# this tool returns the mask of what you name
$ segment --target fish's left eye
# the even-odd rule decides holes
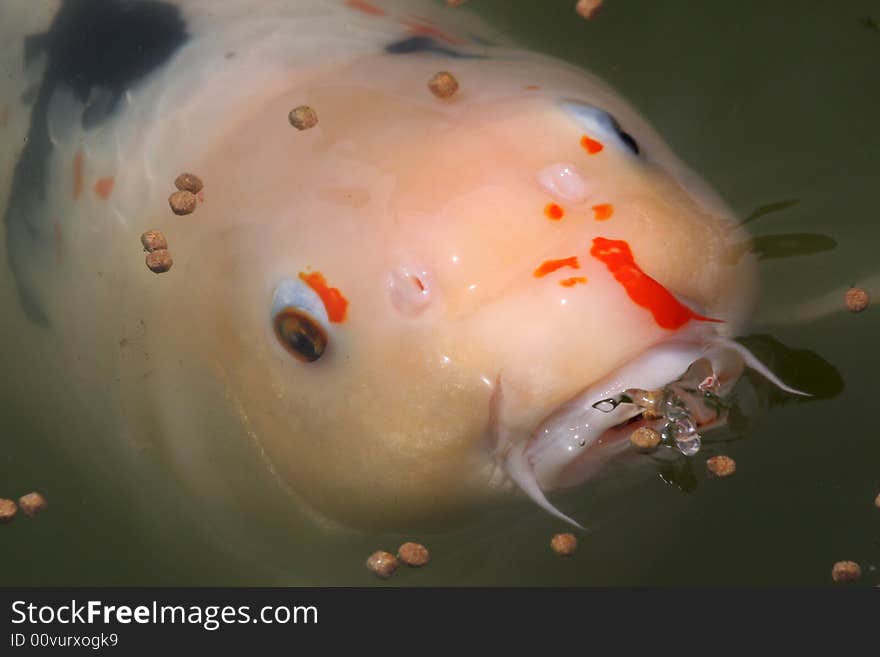
[[[610,136],[617,140],[621,145],[634,155],[639,155],[641,151],[637,141],[621,127],[617,120],[609,113],[592,105],[578,101],[566,100],[561,102],[563,109],[570,115],[586,130],[596,135]]]
[[[308,363],[316,361],[324,354],[329,342],[327,311],[321,299],[315,291],[300,279],[285,279],[276,286],[273,296],[270,312],[270,319],[275,337],[283,348],[298,360]]]

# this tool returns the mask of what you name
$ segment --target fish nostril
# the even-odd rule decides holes
[[[540,170],[537,175],[538,182],[544,189],[560,200],[575,203],[583,202],[587,196],[587,184],[583,177],[573,164],[559,162],[552,164]]]
[[[426,272],[406,266],[397,266],[390,273],[388,281],[389,296],[393,306],[404,315],[411,317],[415,317],[425,310],[431,302],[432,292],[429,278]]]

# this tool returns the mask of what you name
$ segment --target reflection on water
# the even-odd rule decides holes
[[[8,371],[1,388],[4,425],[0,465],[0,496],[13,497],[36,488],[46,493],[51,507],[42,517],[0,527],[0,560],[18,565],[2,575],[3,584],[377,583],[363,567],[363,558],[378,548],[392,549],[406,538],[429,545],[433,563],[418,571],[401,571],[393,585],[481,584],[828,584],[833,562],[848,558],[862,563],[864,586],[877,584],[880,554],[875,496],[880,490],[880,448],[875,425],[878,313],[873,307],[858,315],[844,312],[841,308],[801,315],[796,323],[777,322],[739,340],[788,383],[813,395],[809,398],[791,398],[751,373],[746,400],[764,410],[732,417],[726,429],[707,434],[702,452],[690,459],[677,454],[637,455],[612,465],[590,484],[557,496],[560,508],[589,526],[574,559],[555,560],[547,543],[560,524],[525,500],[495,508],[460,530],[403,537],[317,532],[312,536],[291,536],[285,528],[283,501],[267,501],[267,514],[278,520],[260,528],[270,544],[259,553],[226,543],[222,527],[201,521],[174,482],[121,479],[117,462],[97,448],[84,453],[59,447],[58,442],[90,444],[86,435],[67,435],[62,416],[49,418],[37,399],[21,399],[17,382],[34,380],[26,369]],[[782,3],[695,3],[689,0],[613,2],[599,19],[588,23],[574,17],[570,1],[473,0],[472,7],[533,46],[594,70],[630,99],[690,165],[708,180],[745,219],[756,238],[747,246],[761,257],[762,297],[757,315],[772,318],[774,309],[808,303],[842,286],[863,284],[876,299],[878,226],[875,202],[880,136],[875,126],[879,97],[880,29],[874,3],[861,1]],[[706,475],[705,459],[721,452],[736,459],[737,474],[719,481]],[[231,503],[229,522],[247,523]]]

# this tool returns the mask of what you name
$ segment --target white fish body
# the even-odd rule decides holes
[[[85,98],[63,80],[47,84],[53,51],[28,64],[6,49],[3,64],[20,73],[5,92],[9,131],[32,136],[41,119],[17,98],[35,84],[47,95],[45,194],[37,199],[14,178],[23,152],[5,154],[0,169],[7,190],[5,247],[12,265],[1,295],[9,334],[17,336],[13,370],[31,382],[51,371],[61,375],[44,386],[99,422],[128,451],[132,468],[145,453],[158,454],[207,505],[228,499],[238,457],[224,446],[241,442],[258,455],[267,481],[290,494],[290,502],[350,526],[399,526],[471,508],[510,478],[551,511],[545,492],[583,479],[589,470],[580,454],[626,417],[590,419],[594,396],[665,385],[703,356],[717,359],[746,316],[754,289],[754,261],[729,254],[743,235],[719,199],[679,162],[645,122],[599,79],[556,60],[475,39],[502,40],[473,19],[433,3],[318,1],[173,1],[186,34],[151,70],[108,90],[95,85]],[[656,315],[672,302],[658,294],[641,304],[598,252],[596,239],[627,242],[639,269],[693,316],[671,328]],[[317,361],[303,362],[277,332],[277,317],[289,307],[301,309],[327,338]],[[206,182],[194,214],[176,217],[167,205],[175,177],[188,170]],[[138,237],[149,228],[164,232],[175,264],[158,276],[146,269]],[[432,96],[426,82],[441,70],[453,72],[461,87],[451,99]],[[304,103],[317,111],[318,125],[299,132],[288,123],[288,111]],[[53,12],[14,6],[33,33],[49,29]],[[562,435],[581,422],[586,432],[571,444]],[[570,263],[538,276],[542,264],[559,260]],[[318,293],[316,272],[337,292]]]

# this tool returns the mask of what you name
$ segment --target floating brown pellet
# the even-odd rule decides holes
[[[12,521],[17,512],[17,506],[13,500],[5,499],[0,499],[0,524],[6,524]]]
[[[169,204],[173,212],[178,215],[187,215],[191,213],[195,210],[197,203],[197,198],[191,191],[177,191],[170,195],[169,200]]]
[[[305,105],[297,107],[290,111],[288,118],[291,125],[299,130],[304,130],[314,127],[318,122],[317,115],[314,109]]]
[[[429,80],[428,85],[429,89],[436,97],[445,98],[452,96],[458,89],[459,85],[457,80],[450,72],[442,71],[436,74]]]
[[[145,251],[150,252],[158,250],[167,249],[167,241],[163,234],[157,230],[149,230],[142,234],[141,241]]]
[[[736,470],[736,463],[732,458],[722,455],[718,455],[708,459],[706,463],[706,467],[711,474],[717,477],[724,477],[732,475]]]
[[[31,492],[19,498],[18,504],[23,513],[30,517],[33,517],[47,508],[48,504],[44,497],[39,492]]]
[[[407,542],[400,546],[398,550],[398,558],[409,566],[422,566],[428,563],[430,559],[430,554],[426,547],[420,544],[412,542]]]
[[[861,569],[858,563],[851,561],[840,561],[835,563],[832,569],[832,578],[834,582],[852,582],[858,580],[861,575]]]
[[[570,556],[576,551],[578,543],[577,538],[570,533],[555,534],[551,540],[551,548],[557,555],[564,556]]]
[[[630,439],[631,443],[637,448],[643,450],[651,450],[657,447],[661,441],[661,435],[655,430],[649,427],[640,427],[631,434]]]
[[[850,288],[845,294],[845,303],[848,310],[855,313],[861,312],[868,307],[870,300],[868,293],[863,288]]]
[[[196,195],[204,187],[202,180],[196,175],[189,173],[182,173],[175,179],[174,183],[176,188],[181,191],[188,191]]]
[[[367,567],[379,577],[385,579],[389,578],[397,569],[399,565],[398,559],[393,555],[385,551],[378,551],[369,556],[366,562]]]
[[[160,249],[148,253],[145,260],[148,268],[155,273],[163,273],[169,271],[173,264],[173,260],[168,250],[164,249]]]
[[[589,20],[598,17],[603,5],[603,0],[578,0],[575,8],[577,13],[584,18]]]

